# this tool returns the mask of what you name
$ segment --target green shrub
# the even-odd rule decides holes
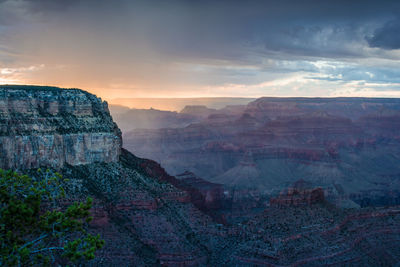
[[[62,184],[63,180],[60,174],[46,170],[45,172],[38,170],[38,178],[33,178],[27,175],[21,175],[15,172],[0,170],[0,255],[0,266],[18,266],[49,265],[56,262],[61,263],[74,262],[93,259],[95,251],[103,246],[104,242],[99,235],[92,235],[86,232],[87,224],[91,219],[89,212],[92,205],[92,199],[88,198],[85,203],[75,203],[66,208],[58,203],[66,196]]]

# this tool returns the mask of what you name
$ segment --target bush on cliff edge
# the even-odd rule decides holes
[[[39,178],[34,178],[11,171],[0,170],[0,254],[0,266],[23,266],[59,264],[65,264],[93,259],[95,252],[103,246],[104,242],[99,235],[92,235],[86,232],[85,228],[91,219],[89,211],[92,205],[92,199],[88,198],[85,203],[75,203],[67,207],[59,205],[61,199],[66,196],[62,187],[62,177],[58,173],[54,173],[48,170],[44,172],[39,169],[38,174]]]

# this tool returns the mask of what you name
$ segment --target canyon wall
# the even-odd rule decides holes
[[[40,166],[60,168],[60,173],[69,180],[65,182],[66,197],[61,204],[66,205],[85,200],[89,196],[93,197],[92,220],[88,231],[93,234],[100,234],[106,244],[86,266],[319,266],[323,265],[382,266],[397,266],[400,261],[400,212],[399,207],[376,209],[343,210],[324,201],[322,192],[310,190],[315,186],[300,179],[279,200],[291,205],[270,205],[266,210],[261,204],[268,201],[257,190],[247,188],[227,190],[223,185],[206,181],[186,171],[176,178],[165,172],[161,165],[151,160],[139,158],[121,147],[120,132],[108,112],[107,105],[93,95],[77,89],[67,90],[56,88],[24,86],[0,87],[0,167],[27,169]],[[223,166],[231,162],[238,164],[223,175],[222,180],[230,179],[234,185],[240,180],[250,184],[264,177],[259,163],[264,147],[245,151],[251,140],[269,142],[265,133],[268,129],[287,137],[287,145],[300,142],[291,131],[302,132],[301,138],[307,135],[320,124],[297,122],[289,132],[280,122],[264,129],[260,117],[243,115],[234,122],[226,121],[229,116],[212,116],[206,123],[189,126],[183,135],[179,130],[164,129],[165,143],[174,146],[181,144],[195,149],[186,153],[197,158],[203,169],[212,165],[204,165],[212,154],[223,153],[226,159],[214,162]],[[307,150],[292,150],[291,155],[294,159],[317,162],[325,158],[306,153],[313,142],[321,143],[315,130]],[[384,133],[394,145],[392,136],[397,136],[396,126],[391,119],[382,120],[371,130],[386,127],[391,131]],[[385,177],[392,182],[392,188],[396,188],[397,174],[388,172]],[[394,163],[385,158],[376,163],[387,166]],[[201,150],[196,150],[199,141],[207,141]],[[328,131],[334,135],[340,128],[336,125]],[[33,170],[23,170],[33,177],[38,174]],[[335,182],[336,191],[343,191],[341,184]],[[222,132],[232,133],[232,139],[222,136]],[[253,128],[249,138],[241,134]],[[394,146],[392,155],[394,162],[398,146]],[[378,123],[376,119],[366,119],[369,124]],[[344,154],[333,155],[335,162]],[[232,151],[241,154],[236,161]],[[232,220],[246,215],[247,220]],[[282,156],[286,151],[277,150]],[[286,138],[279,137],[279,143]],[[306,203],[311,205],[292,205]]]
[[[0,168],[10,169],[23,168],[37,168],[41,166],[61,168],[66,164],[73,165],[88,164],[96,162],[118,162],[122,144],[121,133],[109,113],[107,103],[94,95],[78,89],[64,89],[49,87],[21,86],[0,86]]]
[[[326,196],[328,200],[349,198],[362,206],[400,204],[400,99],[382,98],[260,98],[244,107],[237,107],[229,112],[221,110],[201,121],[182,128],[166,129],[139,129],[124,133],[124,147],[141,157],[156,159],[173,176],[188,170],[208,181],[235,188],[237,195],[239,189],[256,189],[266,195],[273,197],[298,179],[303,179],[329,192]],[[338,191],[338,186],[343,189]]]

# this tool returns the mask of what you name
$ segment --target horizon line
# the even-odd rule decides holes
[[[337,98],[335,99],[344,98],[356,98],[379,99],[400,99],[400,96],[274,96],[262,95],[260,96],[189,96],[191,97],[186,96],[180,97],[181,96],[173,97],[167,97],[163,96],[157,97],[149,97],[151,96],[146,97],[142,96],[138,97],[122,97],[110,98],[106,97],[103,99],[108,99],[108,102],[116,100],[139,99],[183,99],[181,100],[188,99],[227,99],[248,99],[271,98],[298,98],[296,99],[304,98],[311,99],[311,98],[330,99]],[[88,89],[84,89],[77,87],[65,87],[54,85],[46,85],[24,84],[16,83],[14,84],[0,84],[0,88],[4,86],[4,87],[8,86],[13,87],[23,86],[30,87],[30,86],[35,87],[39,87],[56,88],[68,90],[80,90],[85,91],[102,98],[104,98],[95,93],[90,92]]]

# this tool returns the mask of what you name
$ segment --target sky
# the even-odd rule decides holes
[[[316,96],[328,97],[339,96],[400,97],[400,1],[340,0],[331,1],[267,0],[162,0],[158,1],[114,0],[0,0],[0,84],[32,84],[82,88],[107,99],[130,97],[209,97]]]

